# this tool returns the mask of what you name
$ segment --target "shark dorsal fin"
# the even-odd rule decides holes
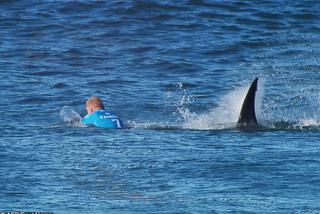
[[[257,89],[258,78],[256,78],[252,83],[249,89],[243,102],[241,110],[237,124],[237,127],[240,128],[253,127],[257,126],[257,122],[255,110],[255,97]]]

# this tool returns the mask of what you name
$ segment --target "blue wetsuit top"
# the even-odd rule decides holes
[[[107,128],[123,128],[123,126],[122,122],[118,117],[118,116],[112,113],[105,110],[98,110],[94,112],[85,116],[82,120],[82,123],[88,125],[94,125],[98,127]]]

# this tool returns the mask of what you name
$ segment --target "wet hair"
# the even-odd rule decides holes
[[[86,106],[90,106],[89,105],[93,108],[105,109],[104,108],[104,107],[102,99],[101,99],[97,97],[93,96],[94,97],[90,97],[86,102]]]

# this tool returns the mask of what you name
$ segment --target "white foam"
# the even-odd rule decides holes
[[[301,119],[298,124],[300,126],[318,126],[320,125],[320,121],[317,120],[313,118],[303,118],[305,119]]]
[[[188,115],[182,117],[185,118],[185,122],[183,126],[184,128],[193,129],[207,130],[216,129],[220,129],[235,128],[238,118],[240,114],[242,104],[250,85],[238,88],[226,95],[222,97],[218,103],[218,107],[212,108],[209,112],[197,115],[197,114],[189,111],[187,108],[183,113]],[[261,115],[261,104],[263,92],[262,90],[263,84],[258,84],[259,91],[256,95],[257,99],[256,100],[256,111],[258,115]]]
[[[72,109],[71,107],[67,106],[63,106],[61,110],[60,111],[60,116],[63,121],[67,123],[69,123],[75,125],[82,125],[81,121],[81,117],[79,113]]]
[[[182,128],[177,125],[167,122],[142,122],[130,121],[126,121],[126,127],[130,128],[139,129],[173,129]]]

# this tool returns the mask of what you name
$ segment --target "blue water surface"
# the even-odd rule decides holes
[[[320,48],[320,2],[315,0],[223,1],[190,0],[176,1],[41,1],[0,1],[0,8],[0,141],[0,211],[48,211],[56,213],[320,213],[320,98],[319,94]],[[101,97],[107,109],[118,114],[128,128],[121,130],[113,130],[84,126],[77,121],[85,115],[85,100],[92,95]],[[256,77],[260,77],[257,104],[257,118],[263,129],[242,131],[234,128],[245,93],[251,81]]]

